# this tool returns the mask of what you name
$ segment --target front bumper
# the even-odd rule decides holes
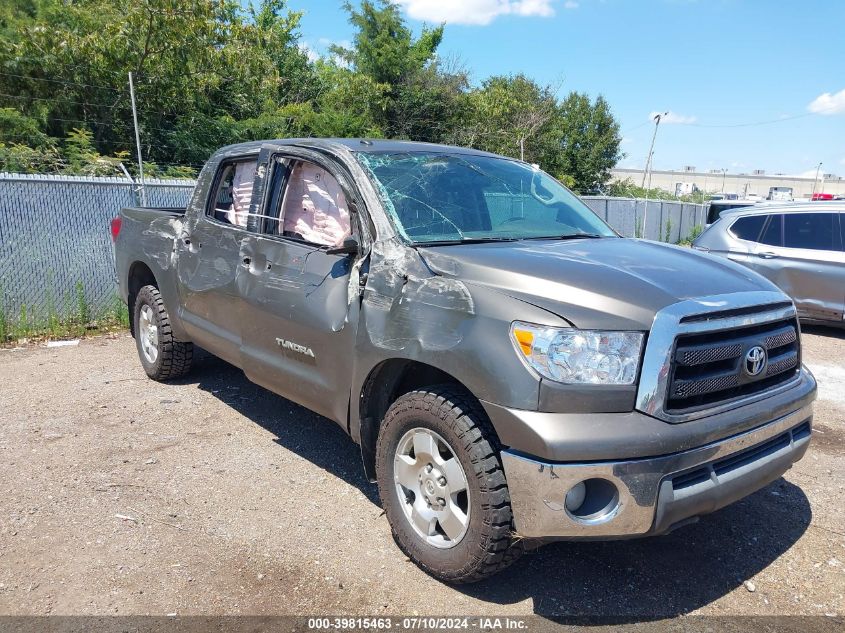
[[[634,537],[665,533],[682,523],[721,508],[750,494],[778,478],[805,454],[810,440],[812,419],[812,396],[798,408],[757,427],[696,448],[650,458],[602,461],[586,463],[552,463],[508,449],[502,452],[502,461],[506,473],[517,534],[528,538],[603,539]],[[615,489],[615,499],[604,505],[598,504],[599,511],[587,516],[576,516],[565,508],[566,493],[575,485],[586,480],[605,482],[599,487],[604,494],[609,490],[608,481]]]

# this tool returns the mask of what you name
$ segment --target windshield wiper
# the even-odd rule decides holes
[[[510,242],[517,241],[521,238],[505,237],[486,237],[482,238],[467,238],[447,240],[437,240],[414,242],[411,245],[415,247],[420,246],[431,246],[452,245],[471,244],[495,242]]]
[[[534,236],[521,238],[527,240],[567,240],[584,238],[589,239],[597,239],[611,237],[613,236],[590,233],[575,233],[573,234],[545,236]]]

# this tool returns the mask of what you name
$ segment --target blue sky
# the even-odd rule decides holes
[[[561,97],[571,90],[604,95],[621,124],[625,157],[619,166],[643,167],[653,131],[651,112],[671,112],[658,131],[654,162],[655,169],[673,169],[694,164],[699,170],[726,168],[732,173],[764,168],[768,173],[813,174],[820,160],[826,173],[845,175],[845,0],[399,0],[409,24],[416,32],[425,24],[447,23],[441,55],[458,57],[470,71],[474,84],[493,74],[525,73],[543,84],[560,85]],[[305,44],[319,54],[332,42],[348,42],[353,34],[339,0],[289,0],[289,7],[305,12],[301,31]]]

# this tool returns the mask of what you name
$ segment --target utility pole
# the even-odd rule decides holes
[[[645,188],[648,173],[652,162],[654,146],[657,132],[660,121],[663,117],[668,115],[668,111],[666,112],[656,114],[653,118],[655,122],[655,127],[645,167],[642,184],[641,186]]]
[[[812,201],[815,195],[816,191],[816,183],[817,185],[820,169],[823,163],[821,162],[820,162],[817,167],[816,174],[813,183],[813,187],[811,196],[810,200]]]
[[[646,179],[648,176],[648,189],[646,189],[646,195],[643,216],[643,221],[639,236],[636,236],[636,220],[635,223],[635,237],[644,237],[647,229],[647,217],[649,201],[649,195],[648,191],[651,187],[651,166],[655,141],[658,128],[661,118],[668,115],[668,111],[663,113],[659,113],[654,116],[655,126],[643,178],[642,188],[646,188]]]
[[[136,107],[134,88],[133,77],[131,70],[129,73],[129,82],[131,103],[133,116],[135,136],[136,143],[139,172],[140,187],[142,206],[147,206],[147,201],[144,183],[144,176],[142,156]]]
[[[722,180],[722,186],[721,191],[724,195],[725,191],[725,183],[727,168],[722,168],[723,177]]]

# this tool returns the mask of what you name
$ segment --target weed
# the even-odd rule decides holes
[[[81,280],[76,282],[75,286],[76,300],[77,314],[79,321],[79,323],[83,325],[89,322],[91,319],[90,307],[85,296],[84,286]]]
[[[664,235],[664,239],[663,241],[668,243],[671,241],[672,225],[672,221],[670,216],[667,220],[665,226]]]
[[[689,246],[702,234],[704,230],[702,225],[694,225],[691,229],[687,236],[683,239],[678,242],[679,245]]]
[[[21,305],[17,318],[10,315],[3,301],[3,296],[0,292],[0,346],[7,344],[14,344],[23,340],[43,340],[77,338],[87,335],[126,329],[129,324],[128,308],[116,294],[105,307],[95,313],[82,292],[82,283],[76,283],[74,297],[65,296],[66,316],[62,316],[58,313],[51,291],[48,296],[46,313],[39,318],[33,306]]]
[[[8,318],[7,320],[3,291],[1,286],[0,289],[0,345],[6,342],[7,338],[10,336]]]

